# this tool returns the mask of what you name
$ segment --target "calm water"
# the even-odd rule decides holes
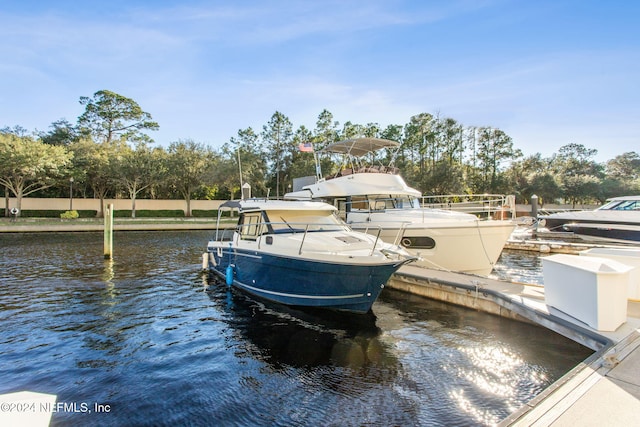
[[[113,263],[102,258],[102,234],[94,233],[0,235],[0,393],[26,390],[56,394],[59,401],[94,410],[94,404],[109,405],[110,413],[60,411],[53,414],[52,425],[347,425],[492,425],[506,417],[588,356],[592,351],[546,330],[459,307],[385,290],[369,316],[341,315],[298,311],[256,302],[240,294],[229,292],[223,283],[205,278],[200,272],[201,255],[210,232],[116,232]]]
[[[540,254],[533,252],[510,250],[503,250],[503,251],[494,268],[491,277],[516,282],[543,285],[542,262]]]

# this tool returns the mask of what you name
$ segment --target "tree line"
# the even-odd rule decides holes
[[[526,156],[515,146],[511,137],[498,128],[465,126],[454,119],[426,113],[415,115],[405,125],[389,125],[383,128],[377,123],[359,124],[348,121],[341,125],[328,110],[321,110],[313,130],[300,125],[297,129],[285,114],[276,111],[259,132],[250,127],[240,130],[217,150],[190,139],[171,142],[166,148],[156,145],[149,133],[160,127],[134,100],[107,90],[100,90],[91,97],[80,97],[80,104],[86,108],[75,124],[63,119],[53,122],[48,131],[31,133],[19,126],[0,128],[0,183],[5,189],[5,197],[16,197],[19,210],[23,196],[52,197],[78,197],[93,198],[126,197],[132,199],[132,214],[135,218],[135,199],[185,199],[189,216],[191,199],[237,199],[240,194],[239,163],[242,171],[242,181],[250,183],[254,196],[282,197],[291,187],[294,178],[315,174],[314,156],[299,150],[299,144],[312,143],[316,151],[333,142],[359,136],[383,138],[397,141],[401,144],[397,152],[383,150],[375,160],[385,163],[393,162],[409,185],[428,195],[447,194],[515,194],[518,203],[526,203],[534,193],[544,202],[587,203],[602,202],[609,197],[640,193],[640,155],[636,152],[623,153],[604,163],[595,162],[597,151],[574,142],[565,145],[549,158],[538,153]],[[322,156],[322,172],[335,172],[339,165],[336,159]]]

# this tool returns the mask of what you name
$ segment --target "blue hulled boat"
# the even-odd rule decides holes
[[[327,308],[362,313],[368,312],[391,275],[404,264],[416,259],[400,247],[388,244],[375,236],[353,231],[336,216],[336,208],[328,204],[319,202],[277,201],[253,199],[227,202],[220,207],[216,234],[207,247],[209,271],[222,276],[229,285],[265,299],[292,306]],[[237,226],[233,229],[221,229],[221,216],[225,210],[237,210],[239,214]]]

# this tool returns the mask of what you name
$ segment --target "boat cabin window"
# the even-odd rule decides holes
[[[389,199],[374,199],[373,203],[372,204],[372,210],[380,210],[391,209],[394,207],[393,200]]]
[[[419,208],[420,208],[420,203],[418,198],[414,197],[398,197],[394,199],[395,203],[395,207],[398,209]]]
[[[258,236],[266,232],[266,226],[262,219],[262,215],[259,211],[255,213],[248,213],[243,216],[242,224],[239,224],[240,229],[240,233],[241,239],[246,240],[256,240]]]
[[[372,205],[373,210],[394,209],[399,209],[420,208],[419,199],[403,196],[388,196],[383,198],[376,198]]]
[[[377,196],[353,196],[351,202],[351,210],[372,211],[378,210],[379,211],[387,209],[401,209],[420,208],[420,200],[416,197],[385,195],[379,195]]]
[[[352,196],[351,201],[351,210],[369,210],[369,202],[366,196]]]
[[[640,200],[625,200],[621,201],[619,200],[615,200],[608,203],[599,208],[599,210],[640,210]]]
[[[616,206],[615,210],[640,210],[640,202],[638,201],[634,201],[628,200],[630,201],[624,201],[617,206]]]

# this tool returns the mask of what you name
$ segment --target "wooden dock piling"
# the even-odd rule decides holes
[[[113,254],[113,216],[114,204],[108,204],[104,211],[104,259],[111,259]]]

